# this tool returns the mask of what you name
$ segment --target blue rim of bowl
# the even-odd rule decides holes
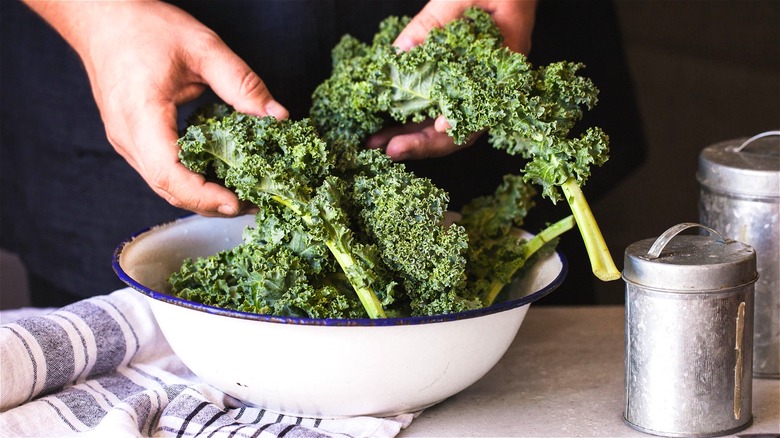
[[[124,247],[135,239],[157,227],[149,227],[141,230],[119,244],[113,253],[112,266],[119,279],[133,289],[152,299],[194,310],[216,315],[249,320],[286,324],[320,326],[387,326],[416,325],[461,320],[502,312],[532,303],[546,296],[558,288],[563,282],[568,272],[568,261],[561,252],[556,250],[554,254],[559,258],[562,267],[555,279],[541,289],[522,297],[494,304],[488,307],[447,314],[378,319],[362,318],[341,319],[329,318],[319,319],[303,317],[295,317],[260,314],[216,307],[188,300],[166,293],[154,290],[141,284],[127,274],[121,266],[119,261]]]

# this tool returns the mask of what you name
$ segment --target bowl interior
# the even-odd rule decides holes
[[[567,264],[565,257],[557,251],[548,255],[533,265],[527,274],[516,281],[509,290],[505,299],[489,307],[455,314],[381,319],[318,319],[264,315],[214,307],[186,300],[172,295],[167,280],[171,273],[179,269],[184,259],[211,255],[222,250],[233,248],[242,242],[243,229],[254,224],[254,216],[249,215],[232,218],[209,218],[193,215],[143,230],[120,244],[116,249],[113,260],[113,268],[121,280],[137,291],[151,298],[205,312],[239,318],[299,324],[356,325],[378,325],[419,324],[475,317],[486,314],[498,312],[529,304],[549,294],[559,286],[566,276]],[[521,231],[522,235],[529,237],[529,233]]]

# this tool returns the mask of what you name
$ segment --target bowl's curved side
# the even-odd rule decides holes
[[[365,415],[386,416],[421,410],[457,393],[483,377],[501,358],[513,340],[528,309],[528,305],[480,317],[431,324],[388,326],[330,326],[290,325],[226,317],[202,312],[193,312],[171,303],[150,299],[150,304],[161,329],[178,357],[200,378],[224,392],[245,402],[277,412],[325,418]]]
[[[162,293],[169,290],[167,280],[171,273],[178,271],[185,259],[212,255],[220,251],[234,247],[241,243],[244,229],[254,223],[254,216],[241,216],[233,218],[207,218],[193,215],[143,230],[120,244],[114,253],[112,264],[115,271],[121,280],[137,290],[148,295],[146,291]]]
[[[340,417],[360,415],[390,415],[423,409],[461,391],[481,378],[499,361],[513,340],[531,303],[555,290],[565,278],[567,266],[563,256],[556,252],[534,264],[525,278],[514,285],[509,300],[486,308],[455,314],[405,318],[330,320],[262,315],[217,308],[185,300],[166,293],[168,275],[179,269],[184,258],[209,255],[240,244],[245,227],[254,223],[253,216],[225,219],[191,216],[143,231],[119,246],[114,255],[113,266],[120,279],[147,297],[160,329],[179,358],[204,381],[245,402],[283,413],[321,417]]]

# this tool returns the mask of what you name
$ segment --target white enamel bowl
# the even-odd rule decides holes
[[[113,264],[119,278],[147,297],[156,320],[175,353],[194,373],[213,386],[247,403],[282,413],[324,418],[365,415],[384,416],[417,411],[441,401],[475,383],[498,362],[513,340],[531,303],[556,289],[566,276],[566,261],[558,252],[536,264],[530,276],[515,286],[511,300],[487,308],[455,314],[426,317],[340,320],[280,317],[253,314],[211,307],[169,295],[166,279],[188,257],[207,256],[240,243],[243,228],[254,223],[253,216],[225,219],[190,216],[142,232],[122,243],[116,250]]]

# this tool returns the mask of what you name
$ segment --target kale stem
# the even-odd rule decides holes
[[[356,263],[352,255],[345,251],[331,239],[327,239],[325,243],[331,251],[347,277],[370,318],[374,319],[381,318],[386,318],[386,315],[379,300],[373,290],[365,285],[363,279],[359,274],[355,274],[355,269],[353,268]]]
[[[336,259],[356,293],[363,306],[370,318],[374,319],[387,317],[378,298],[372,289],[365,285],[365,281],[359,273],[356,273],[354,267],[357,263],[351,254],[349,248],[345,248],[333,239],[325,238],[324,242]],[[276,201],[289,208],[302,218],[302,219],[308,226],[312,226],[313,222],[312,218],[308,215],[304,214],[298,203],[282,195],[275,194],[271,197]],[[338,226],[336,223],[330,225]]]
[[[588,203],[580,187],[574,179],[568,179],[561,187],[568,202],[583,239],[591,264],[594,275],[602,281],[611,281],[619,279],[621,275],[614,263],[612,257]]]
[[[522,259],[527,260],[546,244],[574,227],[574,217],[570,215],[547,227],[528,241],[522,243],[523,251]],[[505,283],[496,281],[492,283],[488,292],[483,299],[483,305],[486,307],[491,305],[495,300],[499,293],[504,289]],[[518,265],[518,270],[521,268]]]
[[[565,232],[573,228],[575,222],[573,216],[570,215],[548,226],[543,230],[525,243],[523,244],[526,259],[532,255],[547,243],[558,237]]]

